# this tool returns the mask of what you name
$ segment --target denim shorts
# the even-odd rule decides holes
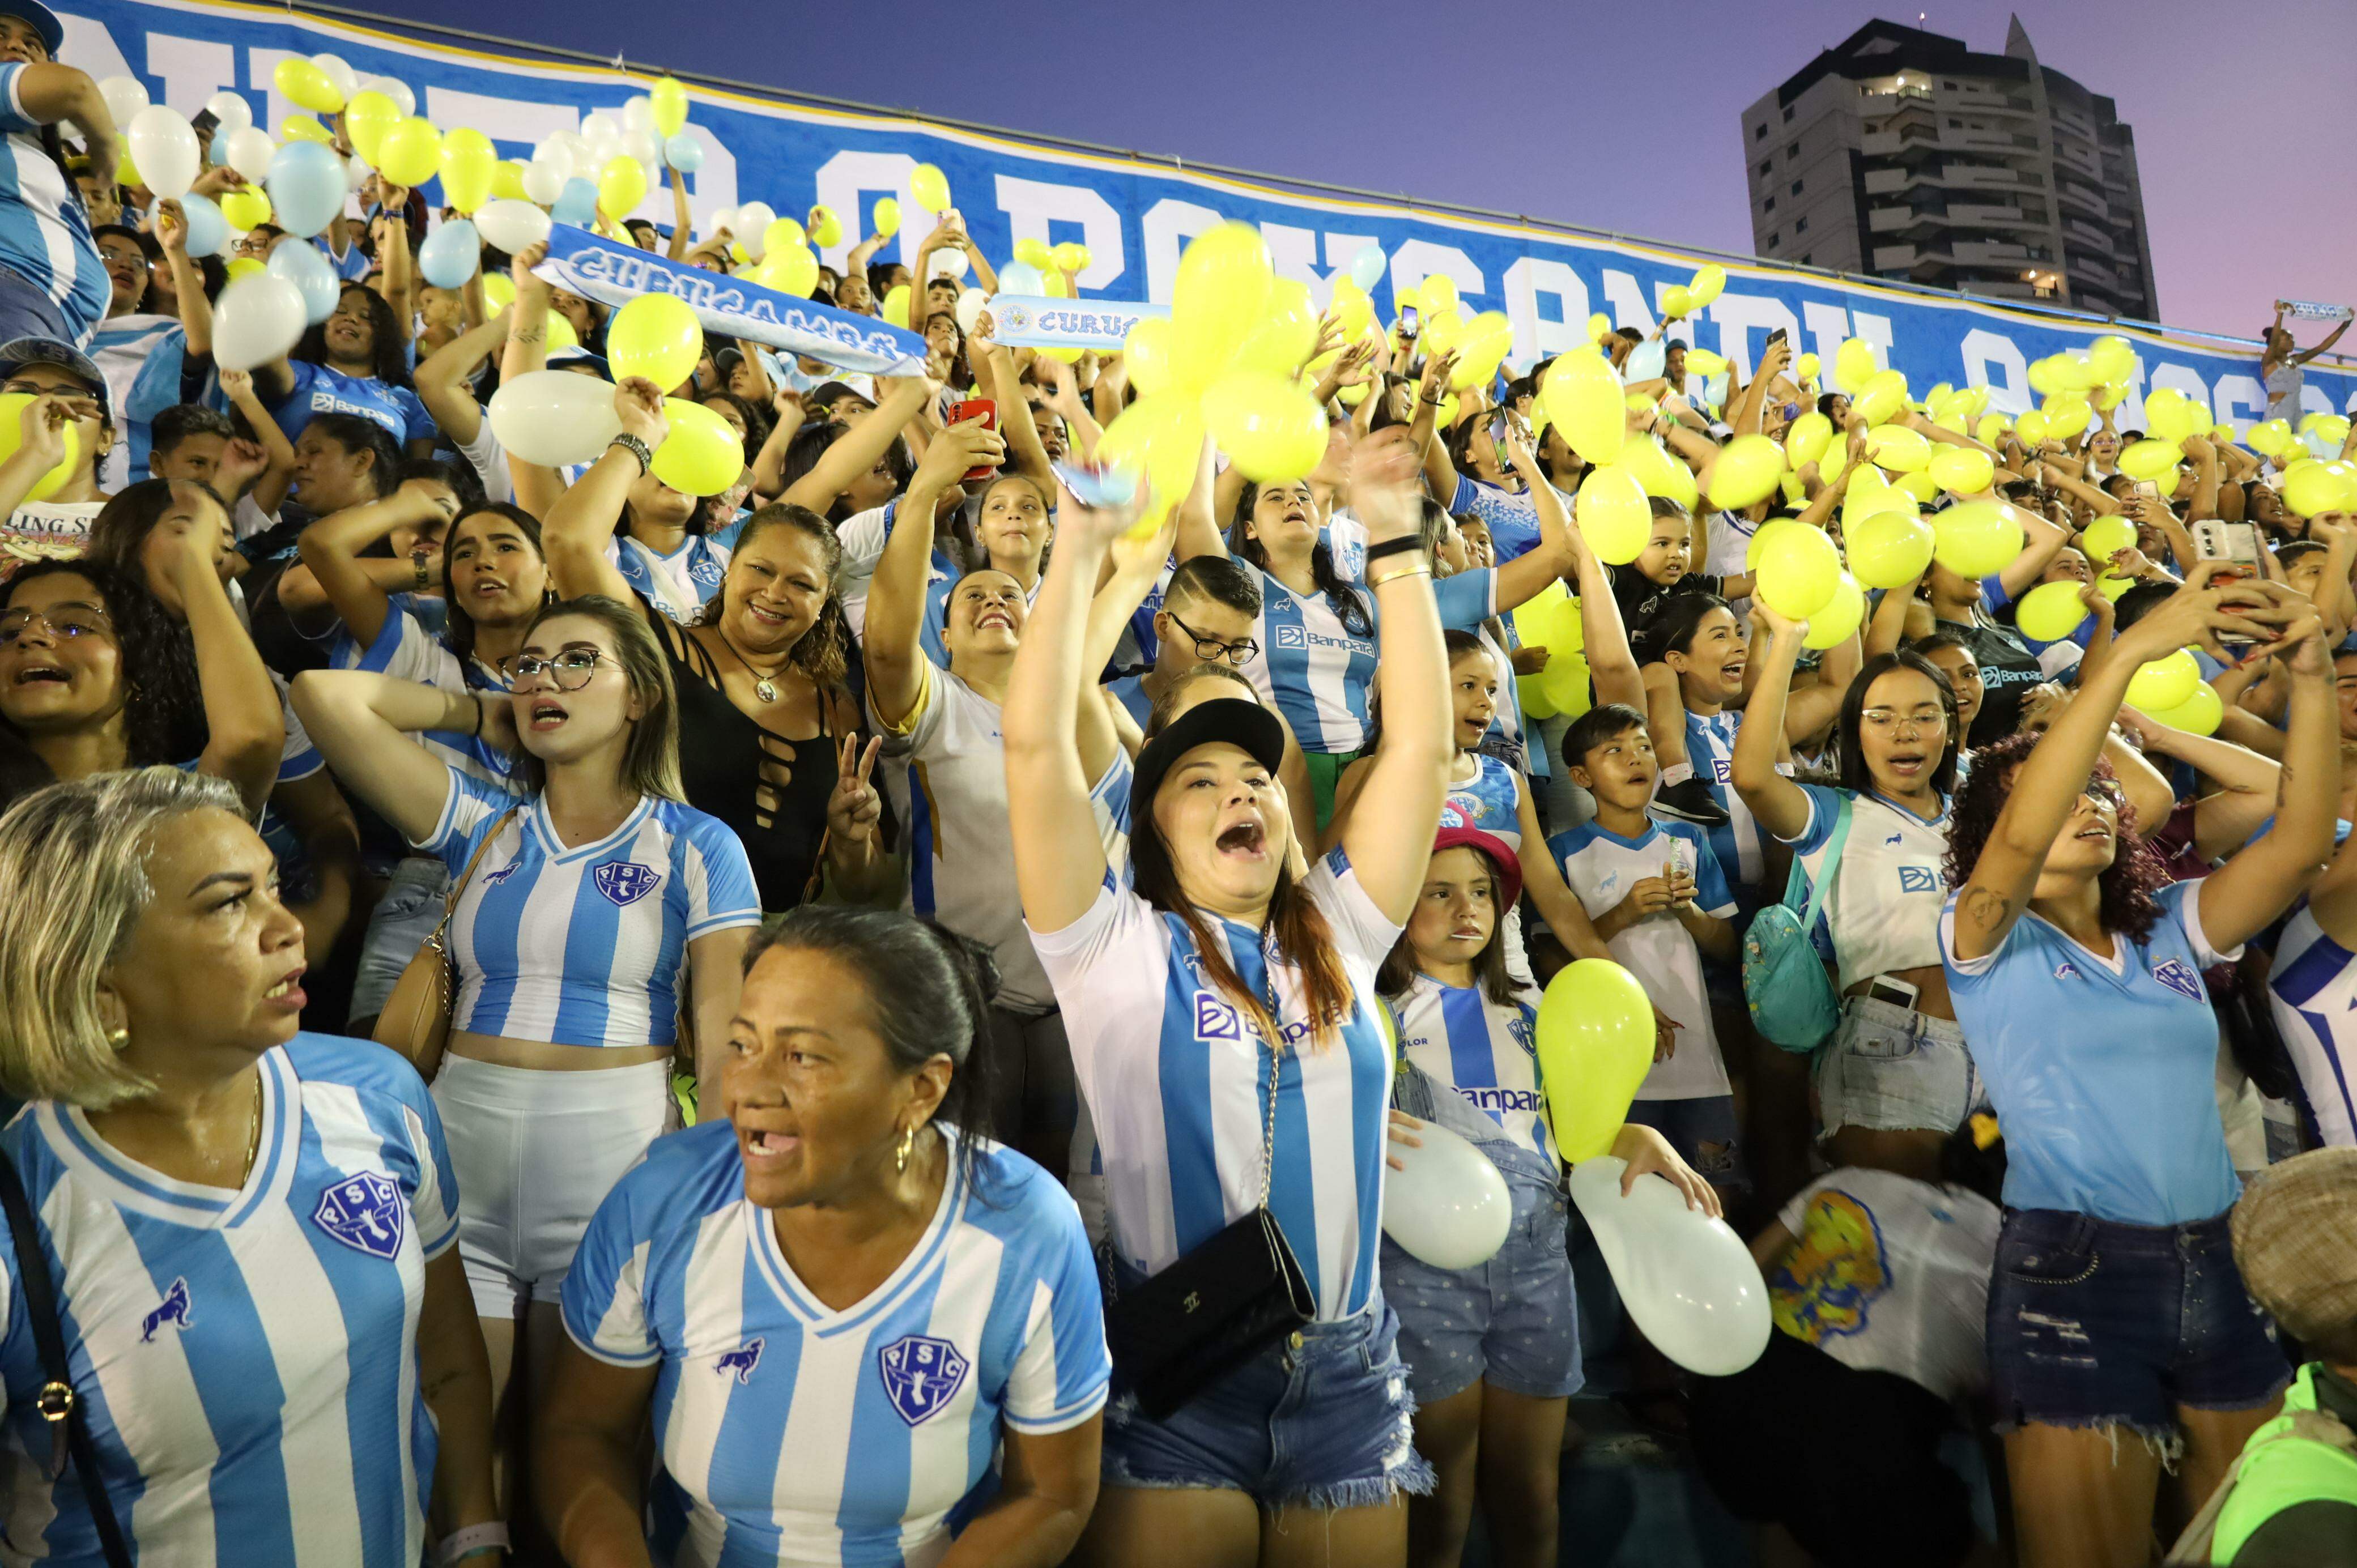
[[[1426,1493],[1435,1482],[1432,1468],[1414,1449],[1411,1419],[1415,1407],[1397,1350],[1399,1319],[1379,1294],[1366,1309],[1348,1319],[1311,1323],[1214,1382],[1166,1420],[1157,1421],[1140,1412],[1132,1395],[1118,1395],[1107,1408],[1102,1463],[1104,1484],[1146,1488],[1219,1488],[1243,1491],[1265,1509],[1291,1506],[1330,1510],[1386,1504],[1399,1492]]]
[[[373,1018],[382,1011],[404,971],[442,918],[450,882],[448,868],[438,859],[413,855],[398,863],[370,918],[354,978],[349,1020],[355,1023]]]
[[[2175,1228],[2134,1226],[2058,1210],[2007,1210],[1998,1244],[1987,1307],[1987,1343],[1998,1421],[2072,1428],[2123,1426],[2166,1445],[2176,1438],[2176,1406],[2241,1411],[2262,1405],[2288,1384],[2291,1370],[2266,1314],[2250,1299],[2233,1257],[2228,1215]]]
[[[1500,1251],[1484,1264],[1460,1271],[1440,1269],[1418,1261],[1385,1237],[1380,1261],[1384,1294],[1398,1314],[1400,1355],[1407,1365],[1409,1391],[1421,1406],[1447,1398],[1482,1381],[1511,1393],[1540,1399],[1569,1396],[1584,1384],[1566,1239],[1567,1208],[1553,1162],[1526,1148],[1491,1141],[1480,1146],[1502,1170],[1513,1205],[1513,1219]]]
[[[1960,1126],[1986,1095],[1957,1024],[1871,997],[1845,997],[1839,1024],[1814,1058],[1813,1073],[1820,1139],[1847,1126],[1881,1131],[1928,1130],[1946,1133]]]
[[[1748,1192],[1752,1185],[1743,1157],[1733,1097],[1727,1094],[1665,1100],[1636,1100],[1631,1103],[1624,1120],[1659,1131],[1684,1161],[1717,1187]]]

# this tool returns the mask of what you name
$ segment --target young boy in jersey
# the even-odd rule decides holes
[[[1702,958],[1730,964],[1738,956],[1737,906],[1704,832],[1691,823],[1656,821],[1647,814],[1659,769],[1643,714],[1620,703],[1591,708],[1566,734],[1563,749],[1570,778],[1594,795],[1596,817],[1547,841],[1564,878],[1616,960],[1635,975],[1657,1007],[1683,1025],[1673,1053],[1657,1057],[1627,1116],[1663,1133],[1682,1158],[1722,1189],[1741,1185],[1733,1100],[1706,998]]]
[[[1200,662],[1223,662],[1240,670],[1258,650],[1254,636],[1264,601],[1254,575],[1226,556],[1197,555],[1180,564],[1171,574],[1150,621],[1157,652],[1153,663],[1144,671],[1105,682],[1108,693],[1142,732],[1156,703],[1172,689],[1179,678]]]
[[[1684,507],[1670,498],[1651,498],[1652,520],[1646,547],[1632,563],[1611,570],[1612,590],[1639,655],[1647,686],[1651,731],[1659,737],[1663,783],[1656,804],[1664,814],[1707,826],[1722,825],[1728,818],[1707,780],[1697,777],[1686,755],[1682,725],[1673,722],[1679,712],[1676,677],[1663,658],[1654,630],[1678,595],[1701,594],[1726,599],[1749,596],[1753,579],[1746,573],[1725,577],[1699,571],[1698,563],[1707,552],[1707,541]]]

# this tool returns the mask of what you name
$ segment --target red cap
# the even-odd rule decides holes
[[[1444,826],[1437,832],[1434,854],[1455,847],[1472,847],[1491,860],[1500,880],[1501,913],[1518,904],[1523,883],[1517,855],[1497,836],[1486,831],[1468,826]]]

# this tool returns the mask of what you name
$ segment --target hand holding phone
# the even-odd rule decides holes
[[[997,405],[993,399],[974,399],[955,403],[948,412],[947,424],[954,425],[980,416],[984,422],[983,428],[995,431],[998,428]],[[963,481],[969,482],[992,477],[997,470],[996,467],[985,465],[971,470],[962,476]]]

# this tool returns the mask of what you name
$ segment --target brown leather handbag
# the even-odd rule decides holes
[[[371,1037],[407,1058],[425,1080],[431,1082],[438,1071],[451,1029],[457,986],[455,965],[447,947],[447,930],[457,903],[491,843],[522,808],[515,808],[503,814],[485,835],[448,893],[441,919],[404,970],[377,1018]]]

